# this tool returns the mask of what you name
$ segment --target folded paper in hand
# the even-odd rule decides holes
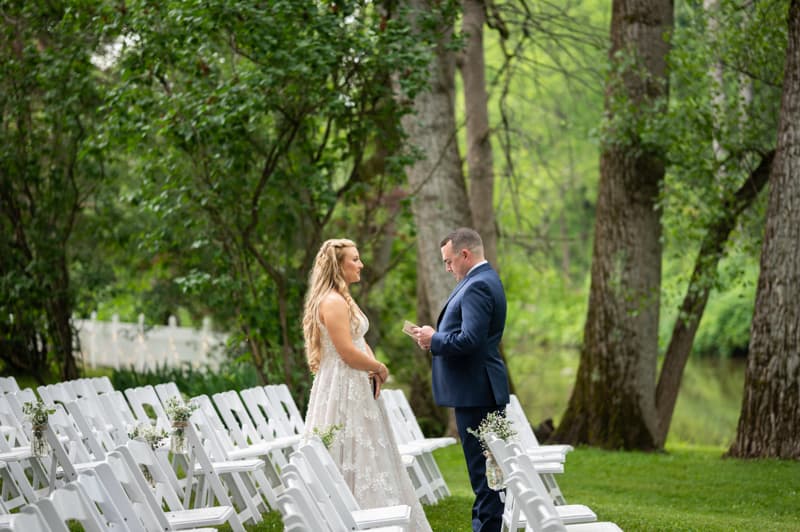
[[[405,320],[403,326],[402,331],[413,338],[415,338],[415,336],[413,332],[412,333],[412,328],[418,327],[417,325],[407,320]]]

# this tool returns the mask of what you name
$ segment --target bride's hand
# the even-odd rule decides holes
[[[374,399],[378,399],[380,395],[381,391],[382,383],[381,379],[376,375],[375,382],[375,386]]]

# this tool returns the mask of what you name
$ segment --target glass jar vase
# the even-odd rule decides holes
[[[487,484],[490,489],[497,491],[503,489],[503,474],[501,469],[494,457],[492,453],[488,451],[484,451],[484,455],[486,458],[486,473]]]
[[[31,437],[30,441],[32,454],[37,457],[43,457],[49,455],[49,445],[46,438],[45,431],[47,426],[46,424],[32,425]]]
[[[188,454],[189,448],[186,433],[187,422],[179,422],[177,421],[172,423],[172,429],[170,437],[170,451],[174,454]]]

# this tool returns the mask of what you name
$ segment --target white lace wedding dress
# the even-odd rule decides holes
[[[334,347],[324,326],[320,324],[322,350],[319,370],[314,379],[305,420],[308,434],[316,427],[323,431],[332,425],[341,425],[329,450],[362,509],[401,504],[410,505],[412,509],[410,531],[432,531],[401,459],[382,399],[374,400],[367,372],[350,367],[343,361]],[[353,335],[356,347],[367,353],[364,336],[369,326],[367,318],[361,315],[358,328]]]

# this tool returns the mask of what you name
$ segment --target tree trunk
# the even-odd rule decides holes
[[[736,438],[729,451],[732,456],[750,458],[763,457],[800,459],[800,417],[797,413],[800,405],[800,304],[800,256],[797,246],[800,241],[800,0],[792,0],[789,8],[788,27],[788,41],[784,74],[782,102],[775,159],[769,181],[770,189],[755,308],[751,331],[743,401]]]
[[[461,73],[463,79],[466,125],[467,161],[469,185],[470,208],[473,220],[473,227],[482,237],[486,258],[497,269],[497,234],[494,215],[493,188],[494,184],[492,151],[488,112],[488,97],[486,88],[483,40],[483,29],[485,21],[485,4],[483,0],[463,0],[463,31],[467,38],[464,60],[461,64]]]
[[[435,325],[435,320],[454,286],[453,281],[442,265],[440,241],[451,231],[460,226],[472,226],[472,220],[457,142],[454,110],[455,54],[447,46],[452,36],[452,23],[443,23],[438,35],[434,57],[429,66],[429,89],[418,94],[413,103],[414,112],[403,119],[403,126],[412,144],[422,152],[423,157],[406,171],[412,195],[412,210],[417,230],[417,245],[418,261],[417,280],[422,308],[428,309],[429,314],[418,316],[419,323]],[[412,17],[431,11],[426,0],[411,0],[406,4],[413,10]],[[428,401],[431,397],[411,395],[410,400],[412,408],[416,411],[431,410],[431,404],[420,404],[420,400]]]
[[[574,443],[584,443],[600,447],[650,450],[656,448],[655,376],[656,372],[661,268],[661,223],[656,201],[664,173],[664,162],[645,147],[632,131],[627,137],[607,144],[601,154],[600,173],[589,304],[578,374],[569,405],[554,439]],[[613,0],[610,60],[617,65],[620,53],[639,63],[633,68],[612,76],[607,87],[606,113],[613,115],[616,96],[628,99],[638,112],[648,112],[655,99],[667,96],[668,86],[665,71],[668,45],[664,37],[672,26],[673,6],[670,0]]]
[[[467,162],[469,181],[469,199],[474,228],[481,236],[484,246],[485,257],[496,270],[500,270],[497,254],[497,232],[494,212],[493,189],[494,185],[493,160],[488,110],[488,96],[486,88],[483,37],[483,30],[486,19],[486,6],[484,0],[463,0],[463,30],[467,38],[466,48],[460,70],[463,80],[466,122]],[[502,343],[499,351],[504,363],[508,366]],[[509,372],[509,386],[511,394],[516,391]]]
[[[711,280],[723,254],[723,249],[730,233],[734,228],[739,215],[750,206],[767,182],[775,152],[770,152],[740,188],[729,203],[722,208],[723,215],[708,230],[697,257],[693,271],[665,355],[656,391],[656,403],[658,411],[658,431],[656,441],[659,448],[665,443],[681,383],[682,375],[691,352],[693,342],[707,302],[712,285]]]

